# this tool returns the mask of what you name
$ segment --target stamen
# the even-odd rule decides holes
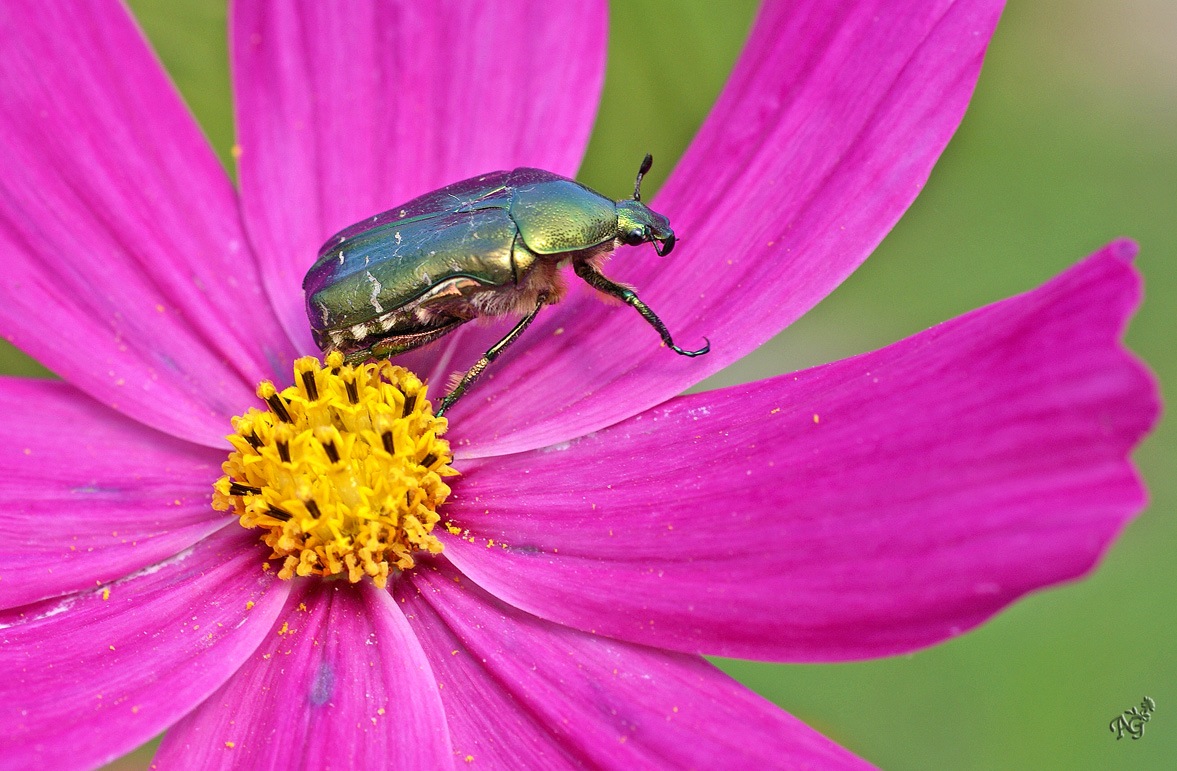
[[[233,420],[232,452],[223,466],[224,475],[214,486],[213,507],[233,512],[245,528],[258,528],[274,559],[282,560],[279,577],[345,575],[352,583],[369,576],[377,586],[385,586],[390,575],[413,568],[421,553],[440,553],[443,544],[430,533],[441,517],[436,511],[451,491],[442,478],[456,474],[449,466],[451,455],[448,443],[441,438],[448,421],[435,417],[424,386],[415,375],[388,362],[346,365],[341,354],[331,353],[324,364],[310,357],[295,362],[295,385],[280,391],[266,381],[256,391],[270,411],[253,409]],[[396,447],[408,448],[407,455],[397,455]]]
[[[315,376],[313,371],[303,371],[301,375],[308,398],[312,401],[318,401],[318,389],[315,380]]]
[[[285,403],[280,395],[277,393],[272,384],[267,382],[259,386],[258,392],[259,396],[265,400],[273,413],[284,423],[292,423],[293,421]]]
[[[270,516],[283,521],[288,521],[293,518],[290,513],[276,506],[270,506],[267,511]]]

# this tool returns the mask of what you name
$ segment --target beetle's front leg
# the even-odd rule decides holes
[[[705,346],[696,350],[687,350],[675,345],[667,328],[661,320],[637,295],[634,291],[607,278],[586,262],[575,262],[574,267],[575,273],[595,289],[625,302],[637,310],[641,315],[658,333],[665,344],[678,354],[693,357],[708,353],[710,349],[709,339],[705,338]]]
[[[536,307],[523,318],[499,341],[487,351],[484,355],[474,366],[470,368],[443,400],[436,412],[436,417],[441,417],[466,391],[481,374],[483,370],[526,330],[538,313],[547,304],[548,296],[545,292],[538,295]]]

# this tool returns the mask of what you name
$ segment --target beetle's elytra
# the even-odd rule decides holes
[[[352,361],[398,354],[434,341],[474,318],[524,312],[522,320],[466,373],[438,407],[439,417],[465,392],[485,367],[522,334],[544,305],[558,303],[565,290],[557,268],[571,261],[575,273],[596,289],[634,306],[674,352],[691,357],[708,353],[709,343],[694,351],[676,346],[661,319],[630,289],[607,279],[599,267],[617,246],[653,242],[660,256],[670,253],[676,242],[668,218],[649,209],[640,199],[640,185],[653,160],[647,154],[638,172],[632,199],[613,200],[570,179],[540,169],[524,168],[495,172],[454,183],[344,229],[326,242],[303,282],[308,316],[315,341],[324,352],[339,351]]]

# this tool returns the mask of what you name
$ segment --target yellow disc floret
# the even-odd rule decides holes
[[[443,546],[431,532],[439,520],[437,509],[451,491],[441,478],[455,474],[448,442],[439,438],[448,422],[434,416],[424,386],[415,375],[386,361],[345,366],[341,354],[331,353],[324,364],[309,356],[294,362],[295,384],[279,392],[270,381],[263,382],[256,391],[269,410],[252,409],[232,422],[235,432],[228,437],[234,449],[222,467],[225,474],[214,486],[213,508],[234,511],[243,527],[263,529],[262,539],[273,551],[272,558],[284,560],[279,577],[344,575],[353,583],[369,575],[378,586],[385,587],[391,570],[411,569],[419,552],[439,553]]]

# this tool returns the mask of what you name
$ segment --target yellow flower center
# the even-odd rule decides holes
[[[225,474],[214,486],[213,508],[235,512],[243,527],[263,529],[262,539],[273,551],[272,558],[284,560],[279,577],[345,575],[353,583],[369,575],[378,587],[385,587],[390,571],[413,568],[416,553],[440,553],[443,545],[431,532],[439,520],[437,509],[451,491],[441,477],[456,475],[448,442],[439,438],[448,421],[435,417],[424,386],[412,372],[386,362],[345,365],[341,354],[331,353],[324,364],[309,356],[294,363],[295,384],[280,392],[267,380],[256,391],[269,410],[252,409],[232,421],[235,433],[227,436],[234,449],[222,467]]]

